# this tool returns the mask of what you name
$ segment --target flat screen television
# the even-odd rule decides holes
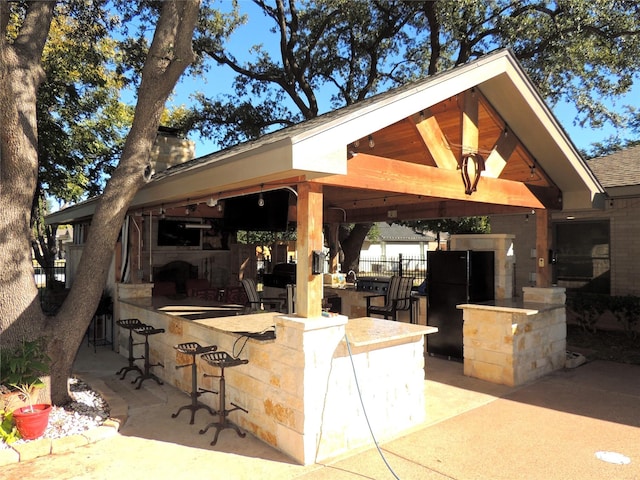
[[[158,246],[200,246],[201,233],[201,229],[186,229],[184,221],[165,219],[160,219],[158,225]]]
[[[249,231],[286,231],[288,226],[289,190],[277,190],[262,193],[264,201],[263,207],[259,205],[259,193],[225,199],[224,207],[224,229],[228,231],[244,230]]]

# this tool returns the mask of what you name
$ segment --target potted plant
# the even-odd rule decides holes
[[[49,370],[48,365],[49,359],[44,350],[43,339],[32,341],[24,341],[15,349],[1,351],[0,384],[9,386],[11,391],[16,392],[25,405],[12,410],[13,418],[17,429],[23,439],[32,439],[37,438],[43,434],[48,424],[49,415],[51,408],[51,404],[34,404],[33,396],[44,385],[40,376],[47,374]]]

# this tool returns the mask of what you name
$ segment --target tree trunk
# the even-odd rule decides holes
[[[181,75],[193,59],[191,44],[199,7],[198,0],[164,1],[155,33],[143,71],[134,120],[118,166],[109,181],[96,209],[74,282],[69,294],[55,317],[45,317],[40,307],[31,264],[29,220],[28,214],[35,191],[37,170],[37,142],[35,110],[41,48],[33,63],[21,69],[24,59],[4,42],[1,51],[3,85],[9,84],[11,88],[0,89],[0,122],[3,126],[0,143],[2,187],[0,197],[3,207],[0,211],[0,257],[3,263],[0,269],[0,322],[3,347],[7,338],[13,342],[43,335],[47,337],[47,352],[51,360],[50,390],[52,404],[65,404],[69,399],[67,380],[71,374],[74,358],[101,298],[118,234],[130,203],[143,182],[143,174],[167,98]],[[35,2],[29,5],[35,16],[44,15],[44,6],[49,6],[54,2]],[[41,24],[38,29],[30,29],[25,35],[33,35],[44,28]],[[44,34],[45,40],[51,20],[50,16]]]
[[[22,27],[13,41],[9,43],[9,34],[5,31],[10,17],[9,6],[3,1],[0,5],[0,23],[3,27],[0,38],[0,123],[0,216],[0,344],[4,348],[16,346],[22,339],[31,340],[42,331],[44,320],[34,279],[31,258],[30,212],[37,182],[38,165],[36,107],[37,90],[45,75],[39,63],[53,15],[53,2],[37,2],[30,5]]]
[[[362,223],[353,225],[355,226],[349,232],[346,226],[341,226],[340,231],[339,238],[344,256],[342,264],[342,271],[345,272],[352,270],[357,273],[359,270],[359,265],[360,253],[363,244],[373,224],[371,223]]]

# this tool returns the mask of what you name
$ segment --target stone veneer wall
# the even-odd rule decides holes
[[[248,364],[224,370],[227,381],[227,405],[232,402],[246,409],[248,413],[237,411],[230,414],[230,420],[270,445],[287,454],[303,465],[329,459],[354,449],[374,446],[359,398],[358,385],[377,441],[389,440],[425,421],[423,336],[418,342],[352,348],[357,384],[345,338],[346,316],[315,319],[306,319],[273,315],[277,332],[275,341],[240,340],[237,344],[238,335],[224,332],[205,325],[125,302],[119,302],[120,318],[137,318],[144,323],[166,329],[165,333],[150,337],[150,362],[163,363],[164,367],[154,367],[153,372],[165,381],[186,392],[191,391],[191,373],[189,368],[175,369],[176,365],[188,364],[190,357],[183,356],[172,347],[180,342],[194,341],[204,345],[218,345],[218,349],[249,360]],[[202,373],[218,373],[199,359],[199,386],[217,390],[217,380],[208,378],[203,380]],[[127,331],[121,331],[118,340],[120,355],[127,356]],[[199,400],[217,409],[219,400],[217,395],[203,394]],[[212,418],[200,412],[195,417],[204,426]],[[253,316],[258,321],[259,314],[239,317],[249,326]],[[204,445],[211,441],[213,431],[202,437]],[[185,394],[185,405],[190,401]]]
[[[566,359],[566,334],[565,293],[563,288],[532,288],[524,287],[523,292],[523,305],[514,307],[505,307],[465,306],[463,331],[464,347],[464,374],[492,382],[511,386],[520,385],[538,378],[554,370],[564,367]]]
[[[451,235],[450,240],[450,246],[451,250],[459,250],[494,251],[494,272],[495,298],[499,299],[512,298],[514,289],[514,277],[516,257],[514,251],[514,242],[515,236],[506,234],[471,234],[467,235]]]

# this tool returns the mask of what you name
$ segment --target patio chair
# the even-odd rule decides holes
[[[249,308],[253,311],[258,311],[271,310],[282,311],[286,298],[271,298],[263,297],[258,293],[254,279],[243,279],[241,282],[247,295]]]
[[[397,322],[397,311],[409,311],[410,318],[410,322],[414,324],[411,292],[414,278],[410,277],[393,276],[390,280],[388,288],[385,294],[372,295],[366,296],[367,316],[376,315],[382,316],[386,319],[391,319]],[[372,298],[385,297],[384,305],[371,305]]]

